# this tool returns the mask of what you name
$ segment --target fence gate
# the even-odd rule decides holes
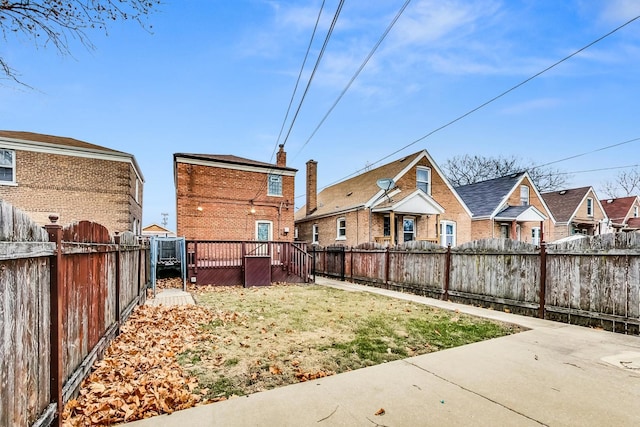
[[[345,269],[346,247],[342,246],[331,246],[326,248],[325,274],[334,277],[338,277],[344,281],[345,277]]]

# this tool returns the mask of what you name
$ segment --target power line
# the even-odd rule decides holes
[[[287,119],[288,119],[292,104],[294,100],[301,78],[304,69],[308,58],[311,47],[313,43],[320,19],[324,8],[325,0],[323,0],[318,14],[310,40],[309,44],[306,51],[293,91],[278,137],[270,161],[272,161],[279,144]]]
[[[581,48],[544,69],[507,90],[494,97],[456,118],[433,130],[421,137],[402,147],[374,162],[369,165],[370,166],[377,164],[391,157],[409,147],[450,126],[492,103],[510,93],[543,74],[601,41],[640,18],[640,14],[609,32]],[[325,186],[325,188],[340,182],[350,177],[360,173],[365,169],[359,169],[353,173],[344,177]]]
[[[594,150],[579,154],[571,156],[557,160],[532,167],[531,170],[536,169],[554,164],[591,154],[608,149],[616,147],[633,142],[640,141],[640,138],[635,138],[633,139],[599,148]]]
[[[312,133],[301,147],[299,153],[306,146],[315,135],[339,102],[348,90],[367,64],[382,42],[386,37],[395,24],[409,4],[411,0],[406,0],[391,22],[386,29],[353,76],[329,109]]]
[[[301,108],[312,81],[314,77],[325,51],[334,29],[340,13],[344,4],[344,0],[340,0],[340,2],[335,13],[330,27],[314,67],[300,101],[285,138],[283,144],[286,145],[294,124],[296,120]]]

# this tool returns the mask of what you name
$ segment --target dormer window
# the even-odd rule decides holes
[[[520,202],[522,206],[528,206],[529,204],[529,187],[525,185],[521,185],[520,188]]]
[[[431,169],[427,167],[418,166],[416,174],[416,183],[417,188],[421,190],[425,193],[430,195],[431,189]]]

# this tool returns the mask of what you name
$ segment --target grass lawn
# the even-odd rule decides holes
[[[277,285],[264,288],[245,288],[235,287],[213,288],[196,292],[195,297],[198,304],[217,313],[213,320],[201,324],[208,337],[177,356],[178,363],[190,374],[198,378],[199,393],[207,399],[217,400],[221,398],[247,394],[418,355],[519,332],[521,328],[515,325],[506,324],[363,292],[350,292],[312,285]]]

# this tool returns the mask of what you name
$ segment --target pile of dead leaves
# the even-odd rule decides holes
[[[177,362],[176,355],[211,337],[199,325],[223,317],[224,313],[217,313],[200,306],[153,307],[143,306],[137,308],[123,327],[121,333],[108,348],[103,359],[94,365],[95,370],[83,383],[78,397],[68,402],[63,413],[64,426],[108,425],[141,419],[188,408],[204,402],[198,391],[198,381],[184,372]]]

